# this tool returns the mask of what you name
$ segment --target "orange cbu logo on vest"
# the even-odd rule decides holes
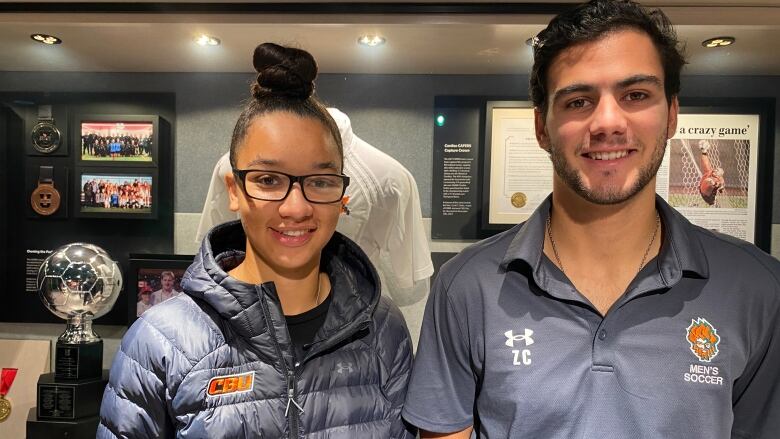
[[[253,387],[254,377],[254,372],[248,372],[243,374],[224,376],[215,377],[210,380],[207,390],[207,394],[210,396],[214,396],[239,393],[251,391]]]

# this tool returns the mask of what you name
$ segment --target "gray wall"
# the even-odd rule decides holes
[[[103,92],[175,92],[177,104],[175,212],[200,212],[214,162],[228,147],[232,128],[239,112],[242,100],[248,96],[248,86],[253,77],[249,74],[163,74],[0,72],[0,91]],[[409,169],[417,179],[421,197],[423,217],[431,217],[431,188],[433,117],[433,98],[437,95],[485,95],[521,97],[526,95],[527,76],[409,75],[349,75],[328,74],[320,76],[317,91],[327,104],[339,108],[351,117],[355,133],[397,159]],[[780,101],[780,77],[708,77],[684,77],[683,82],[683,96],[700,97],[773,97]],[[774,192],[773,223],[780,223],[780,190]],[[775,152],[774,181],[765,183],[777,187],[780,180],[780,152]],[[776,111],[776,142],[780,142],[780,111]]]

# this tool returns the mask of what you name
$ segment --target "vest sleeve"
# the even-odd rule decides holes
[[[100,410],[100,423],[97,435],[98,439],[118,437],[147,438],[164,438],[173,437],[174,431],[168,415],[166,399],[168,395],[165,383],[165,373],[159,365],[163,364],[163,350],[171,350],[169,346],[160,346],[160,334],[142,319],[138,319],[123,338],[120,348],[115,357],[111,369],[108,384],[104,392]]]
[[[380,319],[378,323],[377,347],[382,365],[382,393],[390,403],[391,439],[414,439],[416,435],[416,429],[404,421],[401,414],[410,379],[413,355],[411,339],[403,317],[397,306],[384,296],[380,301],[377,315]]]

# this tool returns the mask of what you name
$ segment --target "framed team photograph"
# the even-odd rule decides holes
[[[75,130],[79,140],[73,143],[78,146],[78,161],[85,165],[116,166],[147,166],[156,164],[158,155],[158,138],[159,116],[124,115],[77,115],[78,125]]]
[[[111,168],[78,168],[75,192],[78,205],[74,210],[79,217],[153,219],[157,217],[157,169],[139,170],[115,170]]]
[[[149,309],[166,301],[182,293],[181,283],[187,268],[193,263],[194,255],[154,254],[129,254],[130,273],[126,283],[128,323],[131,323]]]

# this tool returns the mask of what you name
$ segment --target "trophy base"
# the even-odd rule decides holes
[[[66,343],[59,341],[56,344],[55,369],[55,378],[58,380],[74,380],[97,379],[101,378],[102,368],[102,364],[103,344],[102,339],[94,342],[74,344]]]
[[[100,378],[75,381],[58,381],[54,373],[42,374],[39,378],[37,386],[37,420],[77,420],[83,418],[98,415],[103,393],[108,381],[108,370],[104,370]]]
[[[43,420],[36,418],[35,408],[31,408],[28,414],[26,426],[26,435],[27,439],[57,439],[90,438],[96,437],[99,421],[99,417],[95,416],[74,420]]]

